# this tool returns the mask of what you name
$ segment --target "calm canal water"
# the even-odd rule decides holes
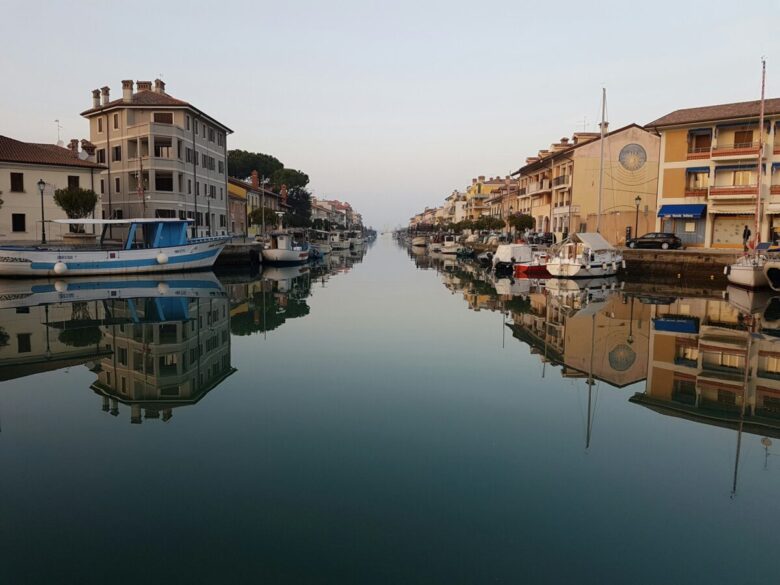
[[[777,312],[770,297],[707,290],[671,291],[645,285],[545,283],[491,279],[474,266],[410,251],[384,236],[363,255],[334,256],[326,267],[268,269],[261,275],[184,275],[120,282],[0,283],[0,582],[5,583],[715,583],[768,583],[776,573],[774,533],[780,514],[780,345],[775,345]],[[744,385],[746,359],[754,373]]]

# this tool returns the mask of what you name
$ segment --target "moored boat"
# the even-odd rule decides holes
[[[416,236],[412,238],[411,243],[413,247],[425,247],[427,244],[427,237],[425,236]]]
[[[35,245],[0,245],[0,276],[46,277],[51,276],[83,276],[183,271],[210,268],[230,238],[225,236],[196,238],[189,238],[187,234],[188,220],[168,218],[138,218],[124,220],[80,219],[56,220],[52,223],[74,226],[100,226],[102,230],[98,241],[92,244],[70,245],[64,242]],[[105,235],[114,227],[128,230],[123,242],[109,241]]]
[[[288,230],[278,230],[270,233],[270,240],[266,245],[262,252],[264,260],[269,263],[286,264],[301,264],[308,261],[310,248],[308,242],[296,240],[292,232]]]
[[[444,254],[457,254],[461,251],[462,247],[454,235],[445,235],[441,247],[441,252]]]
[[[518,276],[523,276],[527,278],[545,278],[550,276],[546,269],[547,256],[546,252],[536,251],[527,244],[502,244],[497,247],[496,252],[492,258],[492,264],[496,272],[506,272]]]
[[[349,249],[350,243],[343,232],[338,231],[330,232],[329,240],[332,250],[344,250]]]
[[[769,287],[770,283],[765,272],[766,257],[762,255],[745,255],[732,264],[726,267],[725,270],[728,280],[731,284],[751,289],[756,289]]]
[[[622,254],[598,233],[578,233],[573,236],[571,240],[564,242],[550,258],[546,265],[547,270],[551,276],[561,278],[584,278],[607,277],[616,275],[623,262]]]

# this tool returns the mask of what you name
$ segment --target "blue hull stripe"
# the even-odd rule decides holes
[[[66,262],[68,272],[79,270],[112,269],[116,269],[151,266],[162,266],[157,262],[156,258],[146,258],[148,259],[128,260],[113,260],[94,262]],[[173,257],[169,257],[168,264],[174,264],[190,262],[200,260],[214,256],[220,252],[219,248],[198,253]],[[34,270],[53,270],[55,262],[32,262],[30,267]]]

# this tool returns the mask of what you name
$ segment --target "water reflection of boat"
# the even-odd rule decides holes
[[[58,279],[49,281],[41,280],[13,280],[4,283],[0,295],[0,309],[37,306],[47,304],[81,302],[109,299],[136,298],[194,297],[215,297],[224,296],[224,291],[218,279],[210,271],[172,275],[152,276],[148,275],[102,276],[99,281],[88,277]]]

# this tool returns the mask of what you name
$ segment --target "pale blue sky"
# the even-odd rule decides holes
[[[56,141],[55,117],[61,119],[63,139],[87,136],[87,125],[78,113],[91,105],[90,90],[109,84],[115,97],[121,94],[120,79],[153,79],[162,73],[170,94],[191,102],[235,130],[228,146],[274,154],[290,166],[309,172],[316,195],[350,200],[377,228],[404,222],[418,209],[439,204],[452,189],[465,187],[473,176],[505,174],[517,168],[527,156],[582,127],[584,117],[591,131],[599,115],[600,86],[607,85],[611,127],[635,121],[642,124],[677,108],[759,98],[761,54],[768,58],[768,96],[780,95],[780,35],[772,34],[780,22],[779,0],[656,2],[374,2],[365,0],[337,2],[145,2],[47,2],[0,0],[0,79],[0,133],[26,141]]]

